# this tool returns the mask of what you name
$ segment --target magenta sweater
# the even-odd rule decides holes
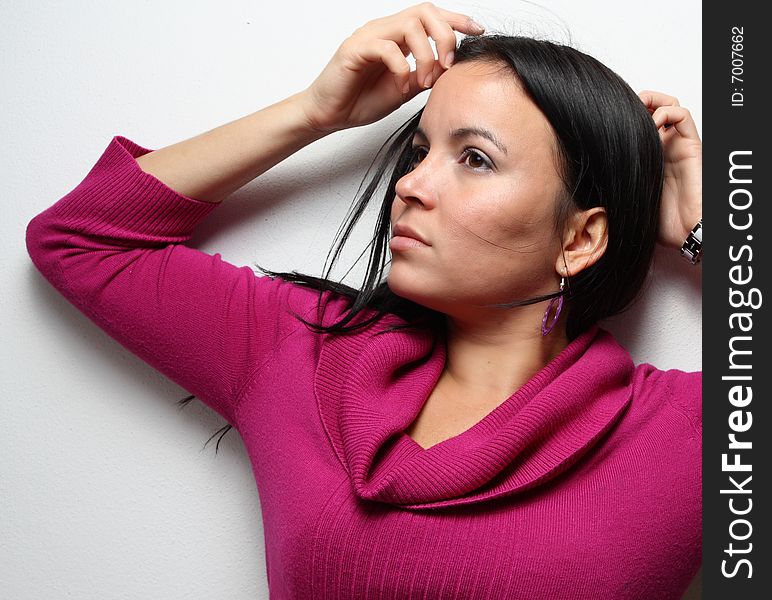
[[[182,196],[140,168],[134,159],[151,151],[116,135],[82,183],[29,222],[25,241],[34,265],[59,292],[114,339],[223,416],[240,433],[250,457],[261,503],[271,599],[436,599],[679,600],[701,564],[701,374],[636,365],[611,334],[596,326],[581,335],[519,390],[469,430],[425,450],[405,434],[444,368],[446,346],[415,330],[378,333],[403,320],[392,314],[356,334],[342,337],[315,334],[292,316],[292,310],[313,321],[318,292],[278,278],[272,279],[185,245],[198,223],[219,206]],[[345,298],[327,292],[323,323],[331,324],[346,308]]]

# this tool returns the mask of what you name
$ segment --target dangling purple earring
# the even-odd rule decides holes
[[[542,336],[548,335],[552,330],[557,322],[561,312],[564,298],[563,294],[565,283],[565,277],[561,277],[560,288],[560,296],[551,299],[544,314],[542,322]],[[554,306],[557,305],[555,309],[555,313],[549,325],[547,325],[549,315]]]

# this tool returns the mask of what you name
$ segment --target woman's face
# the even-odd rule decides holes
[[[560,278],[556,269],[561,245],[554,231],[554,214],[562,186],[556,167],[556,143],[550,124],[519,87],[509,69],[473,61],[454,65],[438,79],[431,91],[412,144],[416,152],[412,169],[398,181],[391,211],[391,227],[408,225],[429,244],[407,247],[391,242],[392,261],[388,278],[389,288],[396,294],[447,314],[460,316],[477,305],[517,301],[556,291]]]

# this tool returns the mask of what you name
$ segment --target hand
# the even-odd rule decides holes
[[[664,156],[664,180],[661,200],[658,242],[669,247],[680,249],[691,230],[702,217],[702,145],[694,122],[688,110],[680,106],[677,98],[655,91],[646,90],[639,93],[639,97],[652,115],[662,141]]]
[[[367,22],[343,42],[317,79],[303,92],[304,108],[309,124],[314,130],[324,133],[371,123],[383,118],[422,91],[430,87],[452,63],[450,55],[456,48],[455,30],[468,34],[478,35],[485,31],[468,16],[439,8],[428,1],[388,16]],[[415,56],[417,69],[411,72],[406,56],[411,53]],[[436,60],[428,39],[430,35],[435,42],[439,60]]]

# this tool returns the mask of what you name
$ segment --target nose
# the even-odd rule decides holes
[[[406,203],[412,202],[419,202],[427,208],[434,206],[434,189],[432,171],[428,166],[429,160],[428,154],[410,170],[401,177],[397,182],[395,186],[395,190],[397,197]]]

